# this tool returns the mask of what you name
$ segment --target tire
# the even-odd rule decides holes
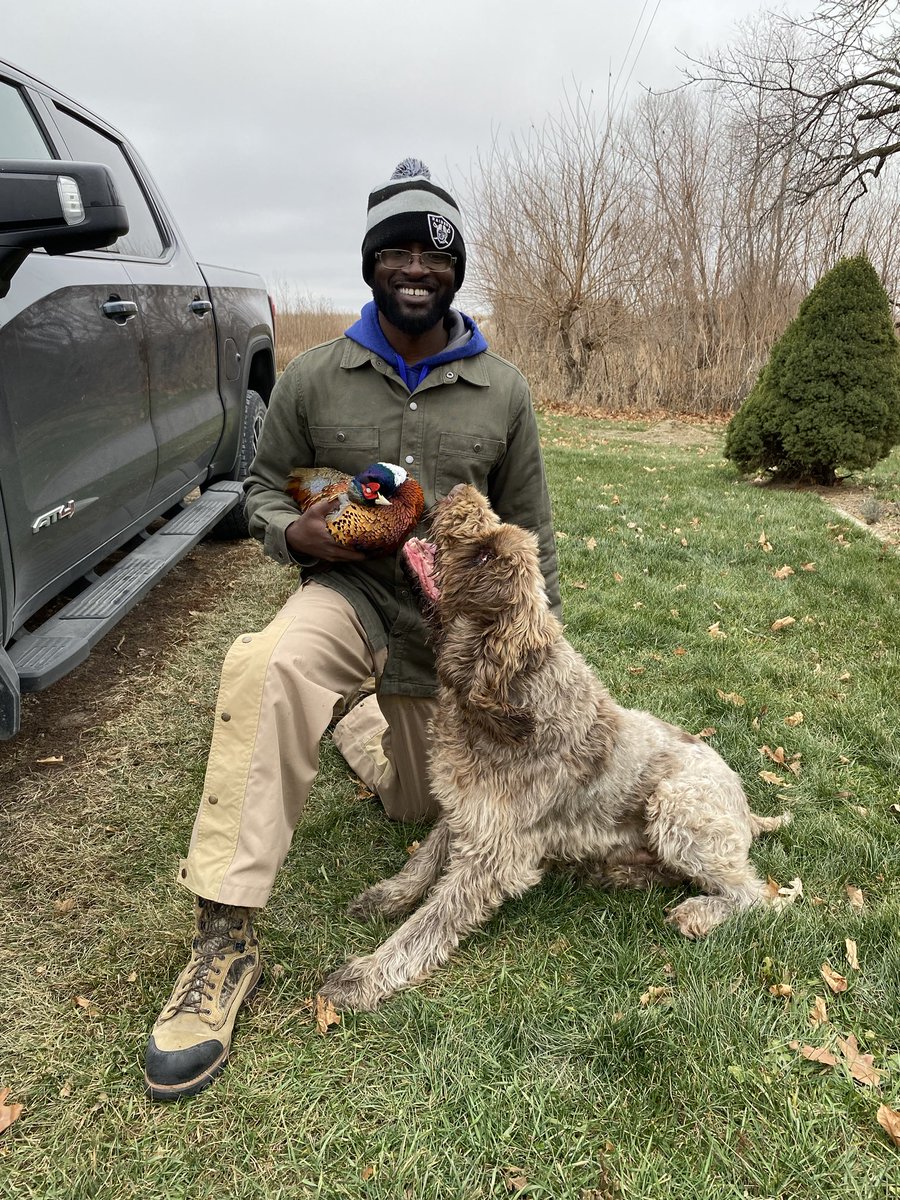
[[[262,426],[266,411],[266,405],[259,393],[251,389],[247,391],[241,425],[238,458],[233,478],[241,482],[246,478],[257,449]],[[221,540],[235,540],[244,539],[250,536],[243,501],[226,514],[211,532],[210,536]]]

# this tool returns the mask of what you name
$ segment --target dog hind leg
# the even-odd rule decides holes
[[[435,826],[424,842],[418,847],[400,872],[366,889],[350,903],[347,909],[348,914],[362,921],[370,920],[379,915],[389,918],[403,916],[410,912],[439,878],[447,861],[450,837],[446,821],[442,819]]]

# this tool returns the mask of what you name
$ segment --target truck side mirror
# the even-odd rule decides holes
[[[0,160],[0,298],[8,293],[11,279],[31,251],[40,247],[52,255],[102,248],[111,244],[129,230],[127,215],[110,172],[104,165],[60,160]]]

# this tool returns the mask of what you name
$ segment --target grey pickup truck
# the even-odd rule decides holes
[[[84,660],[92,648],[177,561],[208,533],[246,537],[240,482],[250,465],[275,377],[273,310],[262,278],[235,270],[197,264],[141,160],[127,140],[106,122],[25,72],[0,61],[0,665],[0,738],[13,737],[20,725],[20,693],[45,688]]]

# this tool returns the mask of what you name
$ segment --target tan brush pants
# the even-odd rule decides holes
[[[350,602],[333,590],[312,580],[296,592],[262,632],[239,636],[227,654],[223,667],[207,773],[187,857],[179,864],[178,881],[199,896],[223,903],[258,908],[266,903],[318,769],[319,742],[331,721],[345,710],[372,676],[379,678],[387,651],[374,651]],[[426,772],[427,726],[434,709],[434,700],[370,695],[350,709],[333,731],[334,742],[365,784],[377,793],[389,817],[415,821],[436,815],[437,807],[429,792]]]

